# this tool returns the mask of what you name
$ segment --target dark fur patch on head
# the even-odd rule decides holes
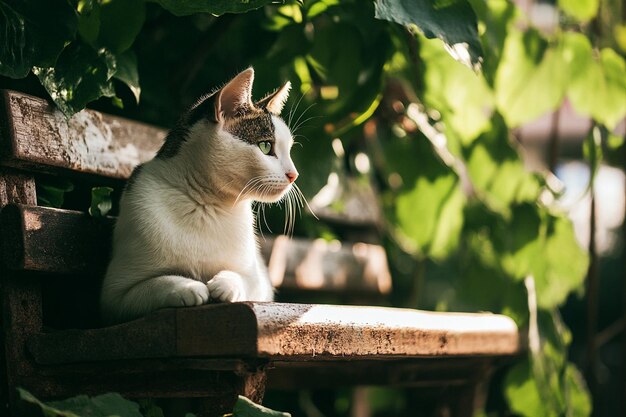
[[[142,163],[141,165],[136,166],[130,176],[126,183],[125,190],[128,191],[131,189],[135,182],[143,167]]]
[[[168,159],[173,157],[177,155],[184,142],[186,142],[188,134],[188,129],[185,127],[177,126],[168,133],[162,146],[157,153],[156,157],[162,159]]]
[[[274,125],[272,121],[271,114],[262,110],[255,109],[247,112],[228,121],[225,125],[225,130],[244,142],[251,144],[255,144],[263,140],[274,140]]]
[[[164,143],[157,154],[157,158],[166,159],[176,156],[183,144],[187,139],[190,127],[202,120],[208,120],[212,122],[216,122],[215,117],[215,104],[216,92],[201,97],[187,112],[182,115],[177,124],[168,134]]]

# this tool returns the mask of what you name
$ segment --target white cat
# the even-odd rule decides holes
[[[112,258],[103,283],[101,297],[101,310],[103,321],[108,324],[131,320],[159,308],[202,305],[212,299],[225,302],[244,301],[272,301],[274,292],[257,245],[251,201],[272,202],[280,200],[290,189],[298,174],[289,154],[294,140],[288,127],[279,115],[287,99],[290,88],[290,82],[257,103],[252,103],[251,94],[254,72],[250,67],[238,75],[217,92],[202,99],[182,117],[177,127],[170,132],[157,156],[134,171],[120,200],[120,211],[114,233]]]

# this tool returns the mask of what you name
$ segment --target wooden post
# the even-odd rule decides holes
[[[41,289],[38,281],[9,271],[4,265],[0,265],[0,298],[2,306],[1,322],[2,348],[2,382],[0,389],[2,408],[8,407],[14,410],[17,401],[15,388],[19,383],[20,378],[27,376],[32,373],[32,364],[27,361],[25,354],[25,344],[28,337],[34,333],[41,331],[42,323]],[[12,203],[36,205],[35,181],[33,177],[14,172],[6,169],[0,169],[0,208]],[[8,231],[0,230],[2,234]]]

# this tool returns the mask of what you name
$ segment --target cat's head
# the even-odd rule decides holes
[[[200,168],[206,167],[205,175],[210,176],[212,185],[238,200],[249,199],[265,202],[274,202],[280,200],[290,189],[298,176],[298,172],[290,156],[293,138],[289,128],[280,115],[288,96],[290,88],[289,82],[256,103],[252,101],[253,69],[249,68],[240,73],[215,93],[200,100],[183,118],[182,128],[185,132],[183,142],[195,142],[195,146],[188,147],[187,152],[193,152],[192,158]],[[167,141],[158,156],[168,157]],[[185,148],[185,143],[176,143],[167,137],[173,147]]]

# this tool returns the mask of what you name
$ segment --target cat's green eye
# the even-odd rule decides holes
[[[269,141],[261,141],[263,142],[259,142],[258,145],[263,154],[267,155],[271,153],[272,149],[272,143]]]

